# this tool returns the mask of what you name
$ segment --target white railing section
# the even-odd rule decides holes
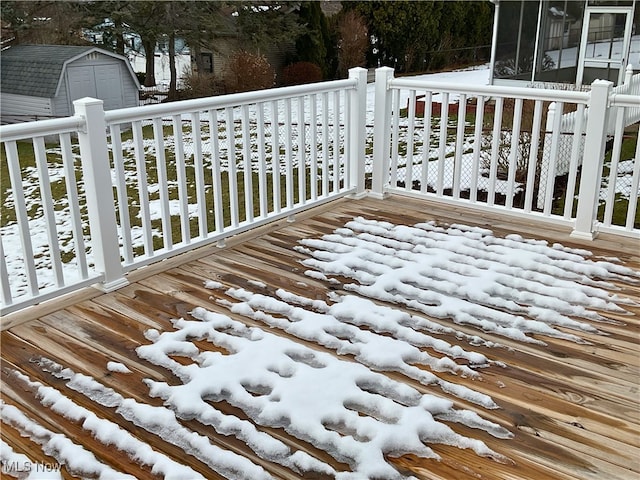
[[[102,280],[104,276],[89,265],[93,263],[87,252],[85,227],[87,220],[83,183],[76,184],[78,166],[78,141],[72,134],[85,128],[86,122],[81,116],[25,123],[2,127],[3,154],[10,184],[9,195],[2,201],[2,239],[0,246],[1,301],[4,312],[22,308],[25,298],[45,300]]]
[[[127,272],[194,248],[216,242],[222,244],[227,237],[347,195],[385,197],[389,192],[423,197],[480,211],[494,211],[567,226],[577,238],[592,239],[599,231],[640,238],[638,202],[640,178],[639,125],[626,126],[630,113],[640,110],[640,95],[613,90],[610,82],[595,81],[588,92],[474,85],[449,85],[393,76],[393,70],[382,66],[376,73],[373,139],[367,139],[366,98],[366,70],[353,68],[348,79],[321,83],[103,112],[101,100],[77,99],[73,117],[0,127],[3,172],[11,185],[3,184],[0,254],[0,313],[4,315],[93,283],[106,292],[127,284]],[[571,129],[564,126],[565,112],[576,112]]]
[[[614,158],[637,140],[637,131],[624,133],[623,117],[640,104],[639,96],[613,93],[610,82],[595,81],[590,92],[578,92],[510,87],[463,85],[449,85],[412,79],[394,78],[392,69],[382,68],[377,71],[372,195],[383,197],[388,192],[429,197],[447,203],[460,204],[481,210],[499,210],[504,213],[565,225],[572,228],[574,237],[592,238],[598,230],[640,236],[636,215],[638,192],[637,175],[629,174],[631,184],[621,193],[619,180],[602,178],[603,167],[617,176],[620,164],[625,171],[638,170],[638,160],[625,159],[624,165]],[[619,121],[616,125],[613,152],[605,157],[609,116],[618,114]],[[576,120],[568,132],[561,129],[562,113],[568,110],[577,112]],[[624,213],[624,223],[614,219],[613,210]],[[588,109],[594,113],[588,117],[583,114]],[[550,105],[553,115],[546,115]]]
[[[626,69],[623,83],[612,88],[612,94],[616,95],[620,94],[640,97],[640,73],[634,75],[633,65],[629,64]],[[640,121],[640,108],[634,107],[626,108],[622,120],[625,127],[632,125]],[[575,123],[577,119],[576,115],[580,112],[573,111],[563,114],[560,127],[563,132],[569,132],[573,131]],[[616,129],[616,117],[610,116],[607,126],[607,134],[613,135]],[[582,113],[583,126],[586,126],[586,119],[588,115],[588,109]]]
[[[638,231],[636,226],[639,222],[638,199],[640,195],[640,122],[630,126],[626,125],[629,111],[640,111],[640,94],[627,94],[613,93],[609,98],[611,109],[609,121],[613,118],[615,127],[612,134],[607,136],[611,149],[604,157],[604,161],[601,185],[599,192],[598,231],[616,233]]]
[[[615,95],[628,95],[633,97],[640,98],[640,73],[633,75],[633,67],[630,63],[625,70],[625,78],[623,84],[613,87],[612,92]],[[640,121],[640,107],[635,106],[631,106],[625,110],[623,119],[624,127],[629,126]],[[613,122],[609,122],[608,133],[610,134],[614,133],[615,129]]]
[[[50,290],[56,294],[99,281],[101,289],[109,291],[126,284],[126,272],[211,242],[223,242],[225,238],[279,218],[292,218],[297,212],[349,194],[364,194],[364,139],[366,91],[366,69],[353,69],[345,80],[104,112],[100,100],[84,99],[75,102],[76,116],[51,123],[38,122],[0,129],[12,180],[12,191],[21,243],[18,254],[25,257],[23,282],[15,280],[15,262],[6,262],[7,245],[15,238],[2,228],[2,315],[42,301]],[[52,198],[59,199],[46,188],[56,180],[48,173],[45,152],[58,147],[44,141],[44,137],[59,134],[71,206],[75,247],[66,254],[80,266],[80,280],[66,280],[69,258],[61,259],[56,239],[66,215],[56,218]],[[30,211],[38,205],[43,209],[48,234],[47,257],[36,263],[31,260],[38,255],[28,243],[36,235]],[[20,166],[34,156],[42,195],[25,205]],[[19,141],[33,137],[34,130],[38,136],[33,139],[35,154],[18,155],[24,148]],[[42,272],[53,272],[55,279],[43,278],[37,287]],[[81,158],[82,175],[72,163]],[[73,192],[77,175],[80,194]]]
[[[451,85],[390,77],[387,81],[391,104],[383,116],[392,119],[388,137],[373,148],[380,153],[388,143],[389,172],[385,190],[427,195],[444,200],[462,201],[485,208],[498,206],[507,211],[515,210],[567,223],[572,220],[562,205],[558,214],[553,195],[556,179],[554,161],[548,163],[549,174],[541,175],[542,153],[545,145],[550,145],[551,159],[556,157],[561,142],[558,128],[548,131],[544,129],[543,114],[549,102],[554,102],[560,112],[568,102],[583,110],[589,99],[589,93],[510,87]],[[567,182],[570,189],[575,185],[579,151],[572,151],[572,174]]]
[[[364,122],[359,111],[363,99],[353,104],[352,97],[357,94],[358,78],[325,83],[119,110],[105,113],[110,133],[119,221],[123,245],[123,256],[126,271],[213,239],[218,240],[279,216],[289,216],[299,210],[346,194],[364,190],[363,174],[348,162],[349,152],[363,135],[357,131]]]

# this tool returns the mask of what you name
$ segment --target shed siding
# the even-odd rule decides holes
[[[51,99],[52,105],[52,110],[56,116],[68,116],[73,115],[73,109],[71,101],[69,100],[66,76],[66,73],[63,82],[57,96],[56,96]]]
[[[32,117],[36,116],[41,117],[49,117],[54,115],[51,102],[51,99],[33,96],[19,95],[1,92],[0,97],[1,112],[2,116],[23,116]]]

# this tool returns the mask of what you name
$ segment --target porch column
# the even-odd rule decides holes
[[[375,92],[374,127],[373,152],[373,172],[371,194],[374,198],[384,199],[385,195],[385,187],[389,180],[389,173],[391,130],[390,131],[391,119],[391,97],[389,89],[389,83],[393,78],[393,69],[389,67],[379,67],[375,73]]]
[[[608,101],[612,90],[613,83],[605,80],[597,80],[592,83],[591,90],[591,95],[588,106],[586,133],[576,217],[571,237],[592,240],[596,237],[596,218],[600,192],[602,171],[606,142],[606,137],[609,113]]]
[[[78,139],[80,150],[91,237],[92,252],[95,260],[95,267],[97,271],[103,274],[103,282],[97,287],[106,292],[112,291],[129,283],[124,276],[121,260],[115,212],[115,204],[112,184],[106,133],[107,129],[102,100],[87,97],[73,101],[75,114],[84,117],[86,124],[84,129],[78,132]]]

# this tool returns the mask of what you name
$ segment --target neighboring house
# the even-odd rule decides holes
[[[83,97],[94,97],[104,101],[104,108],[108,110],[138,105],[140,85],[127,59],[114,53],[91,46],[33,45],[16,45],[1,52],[0,113],[4,123],[73,115],[73,101]]]
[[[494,32],[492,49],[491,84],[518,85],[572,84],[577,88],[590,84],[596,79],[608,79],[617,85],[623,82],[626,67],[631,64],[635,71],[640,71],[640,3],[636,0],[492,0],[495,6]]]

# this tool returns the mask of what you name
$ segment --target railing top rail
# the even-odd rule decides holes
[[[627,94],[614,93],[610,97],[610,102],[612,106],[638,107],[640,107],[640,96]]]
[[[85,121],[83,117],[79,116],[68,117],[27,122],[8,125],[0,126],[0,141],[4,142],[21,140],[50,135],[74,132],[83,129],[85,125]]]
[[[105,112],[105,119],[108,124],[139,120],[155,117],[168,116],[184,113],[223,108],[289,98],[317,93],[322,93],[355,88],[357,83],[356,79],[344,79],[328,82],[323,82],[239,93],[159,104],[113,110]]]
[[[389,83],[389,88],[403,88],[421,90],[430,90],[440,92],[457,93],[471,95],[494,96],[537,100],[560,101],[576,103],[587,103],[589,99],[589,93],[563,90],[500,86],[488,85],[456,84],[450,84],[416,79],[402,78],[394,78]]]

